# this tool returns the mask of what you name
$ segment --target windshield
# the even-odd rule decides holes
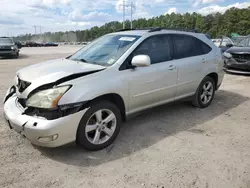
[[[250,47],[250,37],[247,37],[245,38],[240,42],[239,43],[237,46],[242,47]]]
[[[80,61],[92,64],[96,64],[104,66],[110,66],[116,62],[136,41],[140,38],[140,36],[124,35],[106,35],[94,41],[87,46],[81,49],[71,56],[69,59],[77,61]]]
[[[13,44],[13,41],[11,39],[7,38],[0,38],[0,44]]]

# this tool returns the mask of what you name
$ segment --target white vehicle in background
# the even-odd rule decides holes
[[[224,36],[221,37],[216,39],[212,39],[212,40],[217,47],[221,49],[222,52],[224,52],[228,49],[235,45],[233,41],[228,37]]]
[[[18,71],[13,84],[7,92],[4,102],[4,116],[11,128],[23,135],[34,144],[47,147],[57,147],[75,141],[88,150],[98,150],[108,146],[113,142],[119,133],[121,124],[130,114],[173,101],[192,96],[192,102],[194,106],[201,108],[209,106],[213,99],[215,92],[220,86],[224,77],[223,66],[224,62],[220,50],[203,34],[191,32],[186,32],[161,28],[141,30],[122,31],[105,35],[94,41],[66,59],[58,59],[27,67]]]

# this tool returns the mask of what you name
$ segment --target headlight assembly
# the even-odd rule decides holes
[[[223,53],[224,57],[225,57],[229,59],[232,58],[232,54],[228,53],[229,52],[225,52]]]
[[[12,46],[11,49],[14,50],[15,48],[15,46]]]
[[[62,87],[58,87],[50,89],[40,91],[34,94],[30,97],[28,98],[26,102],[26,106],[33,107],[41,108],[50,109],[56,108],[59,101],[63,95],[67,92],[70,87],[71,86],[60,86]]]

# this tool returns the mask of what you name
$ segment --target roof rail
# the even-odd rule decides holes
[[[137,30],[148,30],[157,29],[154,27],[148,27],[144,28],[131,28],[133,29],[129,28],[121,29],[116,32],[126,31]]]
[[[134,29],[129,28],[126,28],[118,30],[118,32],[125,31],[136,30]]]
[[[119,32],[124,31],[139,30],[150,30],[147,32],[154,32],[164,30],[168,30],[181,31],[188,32],[199,33],[199,31],[195,29],[191,29],[179,28],[172,28],[156,27],[148,27],[146,28],[132,28],[134,29],[129,28],[121,29],[116,32]]]
[[[154,32],[164,30],[171,30],[182,31],[189,32],[200,33],[195,29],[193,29],[189,30],[191,29],[179,28],[169,28],[159,27],[155,27],[157,28],[153,28],[148,32]]]

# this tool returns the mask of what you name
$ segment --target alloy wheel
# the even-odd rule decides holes
[[[116,129],[117,124],[117,120],[115,114],[110,110],[106,109],[102,109],[93,113],[88,120],[85,129],[85,135],[89,142],[96,145],[102,144],[108,141],[113,135]]]
[[[211,100],[212,99],[214,90],[212,82],[208,81],[203,85],[202,89],[201,96],[200,94],[201,102],[204,104],[208,104]]]

